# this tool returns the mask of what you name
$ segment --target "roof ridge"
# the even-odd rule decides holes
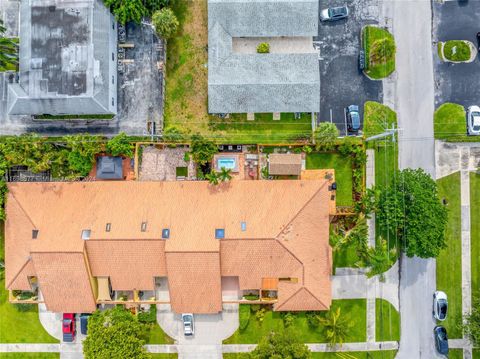
[[[26,261],[22,266],[15,276],[12,279],[7,285],[6,283],[6,288],[9,288],[12,283],[17,279],[20,274],[28,264],[31,261],[31,257],[28,257]]]
[[[13,192],[9,190],[8,193],[11,194],[11,195],[19,207],[28,219],[34,228],[38,228],[37,227],[28,213],[21,204],[19,200],[18,200]]]
[[[284,300],[281,304],[275,307],[276,310],[278,310],[288,302],[294,297],[302,291],[304,290],[305,291],[314,298],[317,302],[323,306],[323,307],[328,308],[322,301],[309,290],[306,286],[302,286],[290,296]]]

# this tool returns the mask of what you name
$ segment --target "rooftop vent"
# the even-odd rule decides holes
[[[163,229],[162,230],[162,239],[168,239],[170,236],[170,230],[169,228],[165,228]]]
[[[91,231],[92,230],[88,229],[86,230],[82,230],[81,238],[84,240],[88,240],[90,239]]]
[[[221,228],[217,228],[216,230],[215,228],[215,238],[218,239],[224,239],[225,237],[225,229]]]
[[[147,226],[147,222],[142,222],[141,227],[141,232],[146,232]]]
[[[106,229],[105,227],[106,232],[110,232],[111,228],[111,223],[106,223]]]
[[[247,225],[245,221],[242,221],[241,224],[241,231],[246,231],[247,227]]]
[[[40,230],[34,229],[32,231],[32,239],[37,239],[39,231]]]

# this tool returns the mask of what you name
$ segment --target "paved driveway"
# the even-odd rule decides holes
[[[237,329],[239,324],[238,309],[238,304],[224,304],[222,313],[218,314],[202,315],[197,314],[194,316],[195,334],[192,338],[183,336],[183,325],[180,314],[175,314],[171,309],[169,304],[157,305],[157,321],[164,331],[171,337],[175,339],[179,355],[179,358],[199,358],[212,359],[222,358],[222,349],[221,345],[223,340],[231,336]]]
[[[435,88],[436,92],[435,101],[436,107],[445,102],[452,102],[461,104],[467,106],[474,104],[480,105],[480,81],[477,80],[480,73],[480,57],[478,56],[472,63],[466,64],[451,64],[440,61],[434,48],[434,54],[435,76]],[[480,1],[475,0],[461,2],[457,1],[448,1],[442,4],[435,2],[433,6],[434,14],[434,23],[433,41],[460,40],[468,40],[476,44],[476,33],[480,31]]]
[[[319,35],[315,40],[320,50],[320,70],[321,82],[320,101],[321,105],[319,121],[331,121],[337,124],[341,134],[345,133],[344,107],[355,103],[362,108],[366,100],[382,101],[382,82],[369,80],[358,70],[358,55],[360,47],[360,31],[364,25],[377,23],[379,12],[379,0],[360,0],[354,1],[332,0],[327,2],[320,2],[320,9],[347,4],[351,13],[348,19],[330,23],[319,23]]]

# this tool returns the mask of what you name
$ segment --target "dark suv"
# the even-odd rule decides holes
[[[434,329],[435,342],[436,348],[439,353],[444,355],[448,355],[449,350],[448,343],[447,331],[446,330],[443,326],[436,326]]]
[[[355,105],[349,105],[345,110],[345,111],[347,126],[348,131],[352,133],[357,133],[360,129],[360,120],[359,107]]]

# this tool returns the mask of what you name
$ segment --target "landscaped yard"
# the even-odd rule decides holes
[[[335,180],[337,184],[337,206],[349,206],[353,205],[352,184],[352,159],[347,156],[343,156],[337,153],[312,153],[307,155],[306,162],[306,169],[335,169]]]
[[[470,184],[471,224],[471,270],[472,288],[474,292],[476,288],[478,294],[480,295],[480,222],[478,219],[478,215],[480,212],[480,174],[470,173]]]
[[[392,304],[385,300],[381,299],[376,299],[376,341],[400,341],[400,317],[398,311],[394,308]]]
[[[439,198],[448,200],[448,222],[446,232],[446,240],[447,248],[443,250],[437,258],[436,267],[437,280],[436,285],[437,289],[445,292],[448,296],[449,312],[446,320],[441,324],[446,327],[449,338],[453,339],[462,337],[462,333],[458,326],[461,322],[462,314],[462,309],[461,305],[462,301],[461,266],[461,216],[460,193],[460,173],[458,172],[438,180]]]
[[[148,332],[146,343],[149,344],[173,344],[174,340],[167,335],[158,324],[159,323],[153,323],[150,328]]]
[[[154,359],[174,359],[178,358],[178,354],[176,353],[150,353],[151,358]]]
[[[397,351],[395,350],[387,350],[385,351],[379,351],[357,352],[348,352],[326,353],[320,352],[316,353],[312,353],[312,359],[394,359],[396,355]]]
[[[438,49],[442,59],[446,58],[445,59],[456,62],[467,61],[471,58],[471,50],[469,45],[465,41],[459,40],[449,40],[451,41],[441,42],[438,45]]]
[[[60,354],[58,353],[44,353],[38,352],[40,353],[0,353],[0,358],[3,359],[56,359],[60,358]]]
[[[201,133],[204,137],[226,143],[240,143],[245,144],[268,143],[272,144],[297,142],[311,137],[311,114],[302,114],[300,119],[295,120],[293,113],[281,114],[281,118],[278,122],[273,120],[273,114],[255,114],[255,120],[248,122],[246,114],[232,114],[229,119],[222,119],[216,116],[209,116],[207,106],[207,72],[208,55],[207,50],[208,40],[207,17],[207,0],[196,1],[174,1],[172,6],[180,23],[178,35],[168,41],[164,119],[166,132],[175,130],[187,137],[196,133]]]
[[[362,32],[363,47],[365,52],[366,62],[366,68],[364,71],[371,79],[381,79],[390,75],[395,69],[395,43],[393,35],[386,30],[375,26],[365,26]]]
[[[256,319],[255,313],[252,313],[247,327],[243,330],[237,330],[231,337],[224,341],[224,344],[251,344],[258,343],[260,339],[272,331],[281,331],[285,330],[281,314],[279,312],[267,311],[262,322]],[[334,300],[332,304],[331,310],[341,307],[341,315],[350,318],[352,325],[347,338],[346,342],[362,342],[366,341],[366,301],[363,299],[356,299],[352,300]],[[299,312],[296,316],[294,323],[289,329],[293,330],[298,336],[299,340],[306,343],[319,343],[326,342],[325,335],[321,325],[317,328],[310,327],[306,317],[305,312]],[[318,312],[323,316],[327,313],[325,312]]]
[[[8,292],[5,288],[4,270],[0,270],[0,343],[58,343],[58,341],[47,333],[39,321],[38,312],[38,306],[33,305],[31,311],[25,312],[19,312],[13,305],[8,302]],[[3,222],[0,221],[0,260],[4,261],[4,238],[3,234],[4,229]]]
[[[463,359],[463,350],[461,349],[449,349],[449,353],[448,358],[451,359]]]

